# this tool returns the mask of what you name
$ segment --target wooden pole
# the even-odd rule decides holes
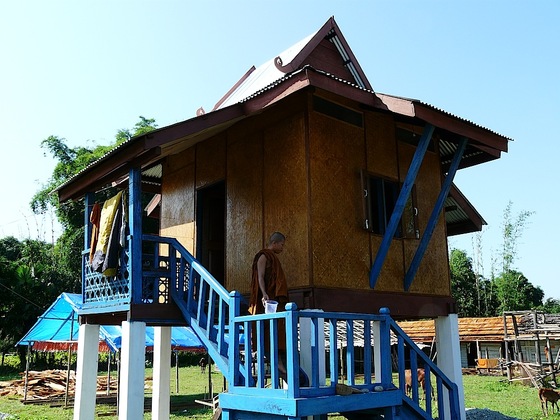
[[[28,387],[28,378],[30,363],[31,344],[28,344],[27,348],[26,361],[26,367],[24,385],[24,401],[28,400],[27,399]]]
[[[112,353],[110,349],[109,349],[108,353],[107,372],[108,370],[107,379],[107,385],[106,394],[107,396],[110,395],[110,391],[111,373],[111,355]]]
[[[115,355],[117,364],[117,411],[117,415],[119,414],[119,410],[120,390],[120,350],[121,349],[117,350],[117,354]]]
[[[73,335],[74,317],[75,313],[73,310],[71,316],[70,331],[70,335],[69,339],[70,341],[68,346],[67,367],[66,383],[65,392],[65,405],[63,406],[68,407],[69,395],[70,371],[71,364],[72,344]]]
[[[556,371],[554,366],[552,362],[551,348],[550,343],[550,339],[548,335],[546,337],[546,345],[548,350],[546,355],[547,357],[548,366],[549,366],[552,376],[554,384],[556,384]]]
[[[208,371],[208,378],[209,392],[209,396],[210,396],[209,400],[212,400],[213,398],[213,390],[211,377],[211,373],[212,367],[211,369],[212,359],[208,353],[207,355],[208,361],[207,365]]]
[[[67,372],[66,376],[65,397],[65,401],[64,406],[66,407],[68,406],[69,398],[69,391],[71,363],[72,348],[72,344],[71,341],[68,345],[67,360]]]
[[[178,351],[176,350],[174,351],[175,355],[176,371],[176,393],[179,394],[179,364]]]

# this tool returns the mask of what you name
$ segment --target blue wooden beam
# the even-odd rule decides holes
[[[142,291],[142,211],[141,188],[141,173],[140,168],[134,168],[129,171],[129,229],[130,233],[129,250],[130,251],[129,262],[130,283],[132,299],[132,303],[141,303]]]
[[[407,201],[409,197],[424,156],[434,131],[434,126],[427,124],[420,139],[404,182],[396,202],[395,206],[378,251],[374,262],[370,271],[370,287],[374,288],[380,273],[392,241],[399,224]]]
[[[413,281],[431,238],[449,192],[455,175],[467,144],[467,138],[462,138],[458,146],[447,174],[445,177],[443,185],[432,212],[415,254],[408,270],[405,276],[404,283],[404,290],[408,291]]]
[[[90,215],[92,208],[94,204],[94,194],[90,192],[85,194],[84,203],[85,207],[84,222],[84,251],[90,248],[91,243],[92,231],[92,226],[90,222]],[[90,257],[83,254],[81,263],[82,267],[82,303],[86,294],[86,260]]]

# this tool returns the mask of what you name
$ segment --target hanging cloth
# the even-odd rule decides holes
[[[111,231],[117,211],[120,207],[122,191],[106,201],[105,202],[101,211],[100,220],[100,225],[98,239],[92,263],[91,264],[93,270],[101,273],[103,264],[105,259]]]
[[[116,275],[118,270],[119,257],[121,248],[120,243],[120,239],[123,209],[121,205],[119,205],[115,214],[110,232],[105,255],[101,270],[103,275],[107,277],[111,277]]]
[[[93,206],[90,215],[90,221],[92,225],[91,237],[90,248],[89,260],[90,264],[92,263],[98,240],[99,234],[100,224],[101,210],[101,206],[96,202]]]

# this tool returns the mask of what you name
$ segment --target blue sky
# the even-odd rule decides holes
[[[512,0],[426,1],[244,1],[62,1],[21,1],[4,3],[0,17],[0,121],[3,151],[0,157],[4,203],[0,208],[0,237],[10,235],[50,240],[57,231],[52,215],[32,216],[27,203],[52,172],[54,163],[39,146],[50,134],[66,138],[70,146],[110,143],[119,128],[131,128],[141,116],[155,119],[160,127],[193,117],[201,105],[208,111],[253,63],[258,66],[322,26],[333,15],[375,90],[379,92],[416,98],[515,139],[502,159],[460,171],[455,182],[489,223],[482,236],[485,275],[490,275],[491,259],[497,255],[501,242],[501,226],[505,207],[511,199],[514,215],[521,211],[534,211],[521,239],[516,267],[535,285],[542,287],[547,297],[560,298],[559,277],[555,264],[559,252],[558,199],[560,141],[560,2],[553,0],[533,2]],[[451,238],[450,245],[473,253],[471,236]]]

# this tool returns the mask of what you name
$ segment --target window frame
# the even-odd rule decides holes
[[[399,194],[402,187],[402,183],[393,179],[374,173],[362,170],[361,174],[363,198],[364,219],[363,228],[373,234],[384,236],[387,227]],[[413,185],[410,196],[405,206],[397,231],[395,232],[394,239],[420,239],[420,234],[418,223],[418,212],[416,192],[416,186]],[[374,205],[373,195],[379,198],[376,205]]]

